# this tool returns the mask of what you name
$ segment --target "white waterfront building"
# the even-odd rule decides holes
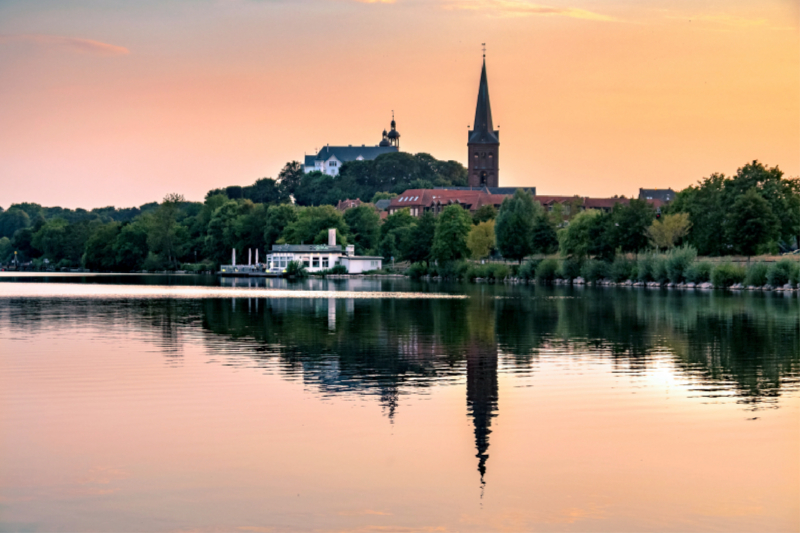
[[[329,244],[317,245],[305,245],[275,244],[267,255],[264,263],[251,264],[251,256],[248,257],[248,265],[236,266],[235,250],[232,255],[232,265],[222,265],[220,274],[230,276],[279,276],[284,274],[290,262],[294,261],[303,265],[309,273],[326,271],[338,265],[344,266],[349,274],[356,274],[381,269],[383,258],[379,256],[355,256],[354,245],[343,246],[336,244],[336,229],[329,229]]]

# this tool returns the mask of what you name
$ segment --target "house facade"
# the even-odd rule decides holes
[[[390,215],[406,207],[412,216],[417,217],[428,211],[436,214],[449,205],[458,204],[472,213],[487,204],[499,209],[504,199],[513,195],[517,188],[510,187],[502,188],[482,188],[455,187],[440,189],[411,189],[392,199],[388,209]],[[560,210],[566,221],[579,212],[592,209],[606,212],[611,211],[616,204],[626,204],[631,201],[625,197],[595,198],[575,196],[544,196],[536,195],[535,188],[523,188],[532,194],[534,201],[538,202],[549,212]],[[662,207],[665,203],[658,199],[646,201],[656,208]]]

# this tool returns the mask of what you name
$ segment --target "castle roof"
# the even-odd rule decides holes
[[[364,160],[372,160],[383,154],[398,152],[398,148],[393,146],[326,146],[321,149],[318,154],[304,157],[306,166],[313,166],[316,161],[326,161],[334,156],[339,162],[344,162],[356,160],[360,158]]]

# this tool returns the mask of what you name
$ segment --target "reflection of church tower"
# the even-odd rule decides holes
[[[474,187],[499,187],[499,131],[493,130],[493,126],[486,71],[485,54],[484,58],[477,101],[475,119],[472,130],[468,132],[468,185]]]
[[[498,383],[497,372],[498,358],[496,345],[483,345],[473,342],[467,351],[467,399],[468,409],[473,418],[479,470],[482,484],[486,469],[486,464],[488,457],[489,439],[491,420],[496,414],[498,407]]]

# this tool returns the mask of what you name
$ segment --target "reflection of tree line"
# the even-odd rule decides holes
[[[485,473],[491,423],[498,410],[498,350],[509,364],[526,369],[541,351],[559,348],[613,358],[618,370],[645,373],[652,364],[654,351],[675,353],[677,366],[703,382],[718,383],[753,403],[778,395],[782,378],[797,374],[800,363],[800,331],[797,301],[772,297],[735,297],[655,293],[642,291],[603,293],[566,289],[531,293],[497,288],[498,296],[474,294],[469,300],[261,300],[257,308],[240,300],[235,311],[230,300],[208,300],[203,303],[203,326],[229,339],[247,338],[264,347],[256,356],[271,360],[278,355],[283,371],[330,392],[349,390],[376,394],[392,417],[400,394],[466,373],[468,410],[473,419],[479,471]],[[228,344],[214,344],[224,350]]]
[[[772,401],[787,384],[786,377],[797,376],[800,369],[800,307],[797,299],[770,295],[723,296],[610,289],[530,289],[526,287],[475,287],[469,300],[327,299],[86,300],[0,299],[0,327],[6,331],[30,333],[48,329],[54,321],[142,331],[169,355],[179,354],[186,336],[196,333],[195,325],[202,324],[206,342],[214,352],[266,364],[276,361],[287,378],[300,378],[326,392],[349,391],[376,395],[392,418],[400,395],[466,375],[468,411],[473,419],[479,471],[485,473],[492,419],[498,413],[498,352],[505,364],[527,370],[540,353],[560,350],[613,358],[616,370],[627,372],[646,372],[653,364],[655,351],[673,353],[677,366],[704,386],[730,389],[746,402]]]
[[[698,295],[596,289],[562,292],[577,298],[548,300],[537,299],[499,300],[497,304],[497,334],[499,346],[505,351],[522,356],[536,353],[543,348],[566,345],[572,350],[592,350],[610,353],[620,367],[629,372],[645,372],[651,364],[653,350],[665,348],[675,355],[677,366],[704,381],[732,384],[737,394],[749,402],[757,402],[778,395],[782,377],[797,374],[800,367],[800,307],[796,298],[786,298],[779,295]]]

